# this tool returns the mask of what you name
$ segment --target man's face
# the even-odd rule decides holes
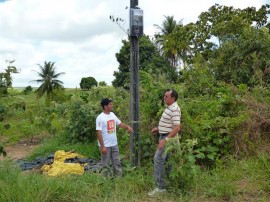
[[[112,111],[113,107],[113,103],[111,101],[109,104],[104,106],[104,109],[110,112]]]
[[[164,103],[169,106],[170,105],[174,103],[175,102],[175,98],[173,97],[171,97],[171,95],[172,91],[167,91],[166,93],[165,91],[164,98]]]

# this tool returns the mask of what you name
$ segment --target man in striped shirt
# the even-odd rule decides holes
[[[168,162],[169,155],[165,153],[165,146],[167,141],[171,138],[176,136],[180,130],[180,126],[181,112],[180,108],[177,103],[178,93],[174,90],[169,89],[165,91],[164,98],[164,102],[167,106],[164,111],[159,122],[158,127],[152,129],[152,133],[155,134],[159,133],[159,142],[154,158],[154,172],[155,186],[156,186],[154,190],[148,193],[149,196],[154,196],[160,193],[166,192],[165,175],[165,164],[167,160]]]

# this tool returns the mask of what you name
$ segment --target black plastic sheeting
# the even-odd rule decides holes
[[[32,161],[28,161],[23,159],[17,160],[17,162],[22,170],[31,170],[36,168],[36,169],[40,168],[44,165],[49,165],[53,163],[54,159],[54,154],[51,154],[47,157],[37,157]],[[76,157],[74,158],[68,158],[63,162],[68,163],[75,163],[86,164],[84,167],[84,171],[87,172],[87,171],[96,172],[100,172],[102,168],[102,164],[101,161],[97,161],[93,159],[87,158],[80,158]]]

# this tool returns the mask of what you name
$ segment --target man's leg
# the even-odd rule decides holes
[[[168,162],[170,157],[171,157],[171,153],[169,153],[166,155],[165,162],[165,172],[168,179],[169,177],[169,176],[172,170],[172,164],[171,166]]]
[[[104,154],[101,152],[102,169],[102,172],[105,177],[109,177],[110,175],[110,167],[111,153],[111,149],[110,147],[106,147],[107,151],[107,154]]]
[[[162,149],[157,149],[157,150],[154,157],[154,173],[155,185],[160,189],[164,189],[166,188],[165,179],[165,160],[167,155],[165,153],[164,148]]]
[[[122,168],[120,158],[119,149],[117,145],[110,148],[113,150],[111,151],[112,159],[113,169],[115,177],[116,176],[122,176]]]

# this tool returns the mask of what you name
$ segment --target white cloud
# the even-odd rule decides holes
[[[116,24],[111,22],[109,18],[110,14],[127,20],[123,26],[126,30],[128,27],[128,11],[125,7],[131,5],[129,0],[32,0],[8,0],[0,3],[0,71],[6,68],[5,60],[16,60],[15,65],[22,71],[13,77],[13,86],[24,87],[28,85],[37,86],[38,84],[28,82],[37,79],[36,73],[31,70],[39,70],[37,64],[43,64],[45,60],[55,62],[58,72],[65,72],[66,74],[59,78],[64,82],[64,87],[78,87],[82,77],[89,76],[93,76],[98,81],[105,81],[110,84],[114,77],[112,73],[118,69],[118,64],[115,57],[115,53],[119,51],[122,45],[121,40],[127,38],[125,33]],[[250,6],[260,7],[262,5],[267,3],[267,0],[247,0],[243,1],[227,0],[206,0],[200,3],[196,0],[183,1],[179,0],[139,0],[139,5],[144,11],[144,28],[145,34],[152,36],[156,32],[154,24],[161,24],[165,16],[174,16],[176,20],[183,20],[184,24],[197,20],[199,14],[203,11],[207,11],[209,7],[217,3],[221,5],[233,6],[237,8],[244,8]]]

